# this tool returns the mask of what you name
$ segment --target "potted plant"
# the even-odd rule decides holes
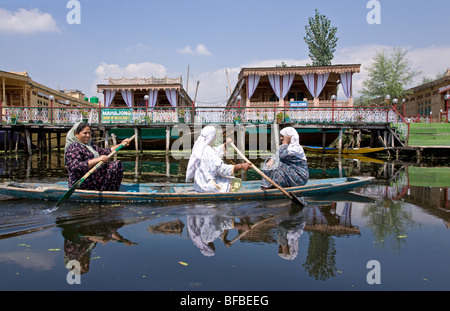
[[[88,112],[84,110],[81,110],[82,120],[84,123],[88,123]]]
[[[356,116],[356,123],[360,124],[363,123],[364,119],[364,117],[360,115]]]
[[[235,125],[240,123],[240,116],[235,116],[233,120],[233,122]]]
[[[285,114],[284,118],[285,120],[285,122],[289,122],[290,120],[290,118],[288,114]]]
[[[10,117],[11,117],[11,124],[16,124],[17,120],[17,115],[18,117],[17,113],[12,113]]]
[[[183,108],[178,108],[178,119],[180,123],[184,123],[185,115],[185,109]]]
[[[280,112],[276,114],[277,122],[277,123],[281,124],[279,123],[282,123],[284,115],[282,112]]]

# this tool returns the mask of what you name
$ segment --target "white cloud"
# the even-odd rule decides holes
[[[0,9],[0,32],[16,33],[23,34],[31,34],[41,32],[60,32],[52,15],[48,13],[42,13],[37,9],[27,10],[20,7],[17,12],[12,12],[5,9]]]
[[[189,45],[177,50],[177,53],[181,54],[196,55],[205,55],[210,56],[211,54],[204,44],[198,44],[195,49],[195,50]]]
[[[194,52],[191,47],[192,46],[188,45],[182,48],[177,50],[177,53],[182,54],[194,54]]]
[[[91,91],[93,93],[97,93],[97,84],[106,84],[109,77],[116,79],[123,78],[121,77],[130,78],[148,78],[153,76],[156,78],[162,78],[167,76],[167,69],[162,65],[154,63],[148,62],[142,62],[144,63],[133,64],[129,64],[125,67],[121,67],[116,64],[112,64],[102,63],[96,68],[95,73],[96,78],[95,79]]]
[[[195,50],[196,54],[203,55],[209,55],[207,56],[211,55],[211,54],[207,48],[202,44],[201,44],[197,45],[197,46]]]

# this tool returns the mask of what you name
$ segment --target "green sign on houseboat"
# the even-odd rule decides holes
[[[132,109],[102,109],[101,116],[101,122],[104,123],[131,123],[132,121]]]

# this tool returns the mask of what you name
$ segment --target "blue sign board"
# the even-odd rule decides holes
[[[290,103],[290,107],[293,108],[307,108],[308,106],[308,102],[306,101],[291,101]]]

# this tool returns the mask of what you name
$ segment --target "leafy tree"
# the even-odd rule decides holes
[[[390,95],[393,98],[400,98],[408,94],[406,88],[420,72],[412,69],[407,58],[407,50],[400,48],[393,48],[389,56],[385,50],[377,53],[373,60],[373,64],[368,67],[368,79],[362,82],[363,88],[361,92],[362,96],[362,101],[366,103],[378,98],[383,99],[386,95]]]
[[[309,56],[313,62],[312,66],[329,66],[334,56],[338,39],[336,35],[337,31],[337,27],[331,27],[331,22],[325,15],[321,15],[316,8],[314,18],[311,16],[308,20],[308,25],[305,26],[306,32],[304,39],[308,46],[310,52]]]

